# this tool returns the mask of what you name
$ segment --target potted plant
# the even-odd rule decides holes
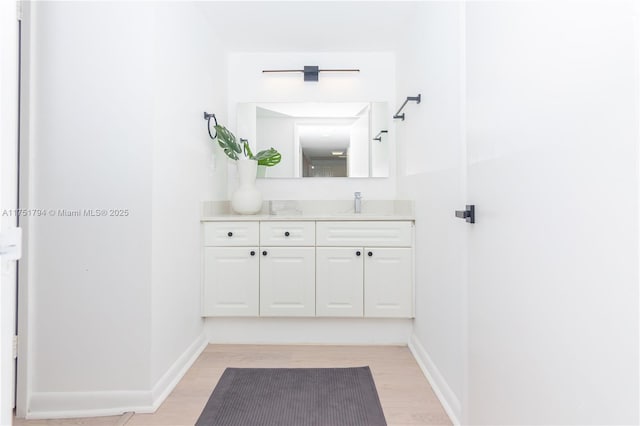
[[[274,148],[263,150],[254,155],[249,147],[248,140],[240,138],[239,141],[233,133],[223,126],[219,125],[214,125],[217,135],[216,139],[219,145],[230,159],[235,160],[247,159],[257,161],[257,165],[269,167],[276,165],[281,161],[281,154]]]
[[[237,139],[233,133],[223,126],[216,124],[214,127],[216,131],[216,139],[219,145],[230,159],[235,160],[238,167],[240,186],[233,194],[231,198],[231,205],[234,211],[241,214],[254,214],[260,211],[262,207],[262,198],[260,193],[255,186],[255,182],[258,165],[269,167],[276,165],[281,161],[281,155],[276,149],[272,148],[258,152],[256,155],[253,154],[246,139]]]

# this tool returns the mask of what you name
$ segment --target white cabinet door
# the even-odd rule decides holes
[[[410,248],[365,248],[363,253],[365,257],[364,280],[364,313],[366,317],[413,317],[413,284],[412,257]]]
[[[260,316],[315,316],[315,247],[260,247]]]
[[[331,247],[317,247],[316,252],[316,316],[363,317],[363,264],[364,252],[363,248]]]
[[[204,247],[204,270],[203,301],[202,312],[203,316],[258,316],[259,298],[259,253],[257,247]]]

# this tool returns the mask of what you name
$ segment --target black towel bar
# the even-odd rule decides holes
[[[388,131],[386,130],[382,130],[372,139],[381,142],[382,140],[382,135],[388,133]]]
[[[418,96],[412,97],[407,97],[407,98],[399,109],[393,117],[395,119],[400,119],[404,121],[405,117],[404,113],[400,114],[401,112],[409,101],[415,101],[418,105],[421,101],[421,94],[416,95]]]

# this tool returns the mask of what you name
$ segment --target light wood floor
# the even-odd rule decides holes
[[[31,420],[15,419],[14,425],[24,426],[57,425],[125,426],[193,426],[216,384],[226,367],[301,368],[344,367],[369,366],[372,372],[388,426],[451,425],[450,421],[407,347],[399,346],[287,346],[245,345],[209,345],[155,414],[140,414],[126,413],[120,416],[78,419],[48,420]]]

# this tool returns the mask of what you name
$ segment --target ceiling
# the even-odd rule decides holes
[[[298,126],[300,144],[305,154],[309,157],[331,157],[333,152],[341,152],[345,155],[350,145],[351,131],[351,125],[339,125],[334,124],[330,125],[302,125]]]
[[[256,103],[256,118],[284,118],[288,117],[302,119],[297,122],[297,127],[300,144],[305,154],[310,158],[319,157],[333,157],[332,151],[346,153],[349,147],[351,139],[351,129],[356,120],[369,112],[370,104],[363,102],[283,102],[279,103]]]
[[[199,3],[212,27],[230,51],[264,52],[275,51],[395,51],[408,40],[402,36],[407,26],[415,22],[416,9],[420,7],[420,1],[210,1]]]
[[[369,103],[361,102],[288,102],[264,103],[256,104],[257,117],[276,116],[284,116],[302,118],[352,118],[357,117],[368,111]]]

